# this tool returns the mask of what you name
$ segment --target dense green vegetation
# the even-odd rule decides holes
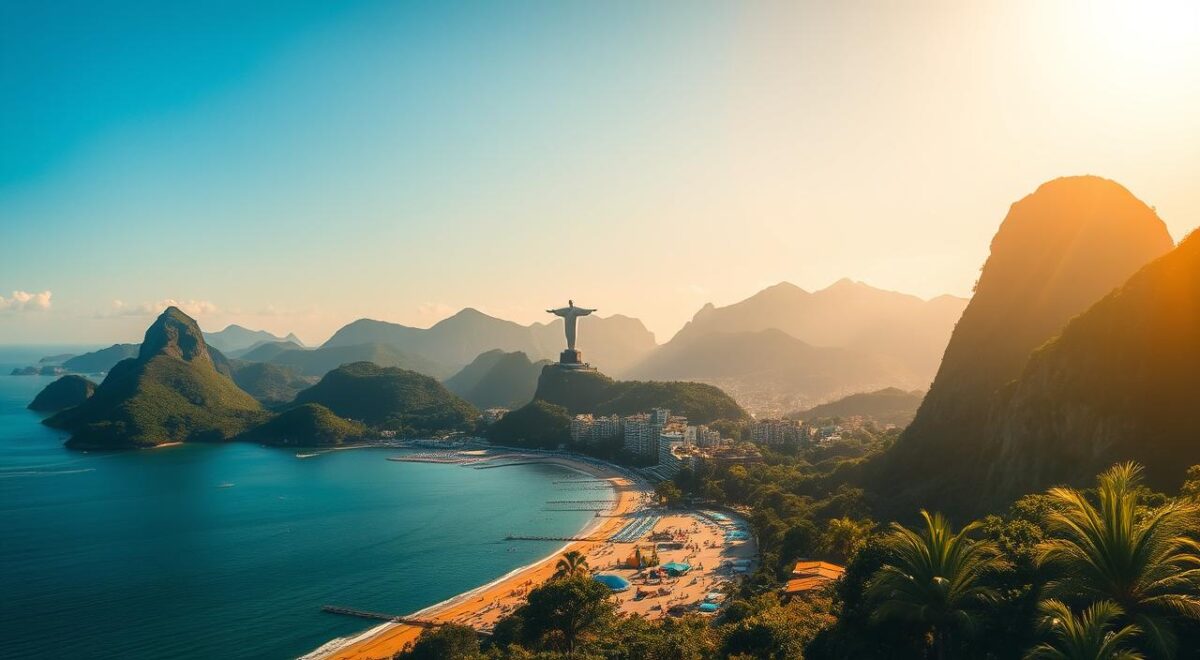
[[[675,414],[685,416],[693,423],[705,423],[722,419],[745,419],[749,416],[734,400],[718,388],[710,385],[690,382],[614,381],[598,371],[565,369],[552,365],[543,369],[539,380],[535,398],[564,407],[571,414],[588,413],[629,415],[648,411],[653,408],[668,408]]]
[[[1177,498],[1153,492],[1142,484],[1140,467],[1124,463],[1104,472],[1090,491],[1062,488],[1021,498],[1003,515],[992,515],[957,529],[941,514],[922,514],[919,525],[872,532],[870,523],[852,525],[859,537],[852,544],[838,538],[839,520],[862,523],[861,512],[827,518],[862,505],[840,488],[819,500],[788,492],[794,482],[779,466],[736,467],[703,478],[715,480],[726,498],[754,500],[752,518],[756,533],[767,540],[766,565],[736,592],[715,620],[690,615],[653,621],[616,614],[609,591],[583,574],[576,561],[562,557],[559,575],[530,592],[527,602],[497,624],[493,637],[481,641],[456,626],[427,633],[402,658],[717,658],[906,660],[928,658],[1085,658],[1089,659],[1192,658],[1200,647],[1200,503],[1200,465]],[[799,556],[839,558],[847,563],[846,575],[825,592],[781,601],[776,576]]]
[[[82,376],[74,375],[65,375],[45,387],[27,407],[38,412],[55,412],[79,405],[92,396],[96,388],[96,384]]]
[[[307,403],[290,409],[281,413],[270,420],[250,430],[244,435],[243,439],[270,444],[285,446],[315,446],[338,445],[362,439],[367,435],[367,428],[362,424],[341,418],[324,406],[313,403]]]
[[[179,441],[216,441],[231,439],[266,418],[260,404],[218,371],[194,320],[173,307],[167,309],[148,330],[138,356],[118,363],[86,402],[47,418],[46,424],[72,432],[67,446],[78,448],[115,448],[144,447]]]
[[[570,417],[565,408],[544,401],[536,400],[529,404],[507,414],[488,429],[488,436],[491,441],[498,444],[550,449],[554,449],[570,441]]]
[[[372,427],[394,430],[403,435],[417,435],[445,431],[472,430],[478,413],[471,405],[450,392],[433,378],[415,372],[393,367],[384,367],[368,362],[357,362],[339,367],[329,372],[315,385],[299,393],[295,400],[296,404],[319,403],[339,416],[359,421]]]

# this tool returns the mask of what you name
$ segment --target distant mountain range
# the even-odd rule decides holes
[[[137,356],[140,346],[139,344],[116,344],[109,347],[69,358],[62,363],[62,367],[68,371],[79,373],[97,373],[108,372],[121,360]]]
[[[966,301],[946,295],[928,301],[844,280],[813,294],[788,283],[772,286],[741,302],[724,307],[706,306],[673,338],[661,347],[639,320],[619,315],[604,317],[593,315],[579,319],[579,337],[585,360],[608,373],[629,379],[703,382],[720,386],[753,412],[777,415],[853,393],[892,387],[910,389],[927,387],[950,331]],[[361,318],[340,328],[320,348],[308,349],[291,333],[285,338],[235,325],[202,336],[211,347],[234,361],[270,363],[287,369],[302,378],[319,378],[341,365],[361,361],[410,370],[446,381],[455,391],[481,405],[511,407],[528,401],[538,362],[557,360],[564,344],[562,320],[522,325],[467,308],[425,329]],[[138,344],[123,344],[64,360],[64,372],[99,373],[138,353]],[[475,393],[468,392],[467,382],[483,373],[481,364],[501,354],[523,354],[528,364],[518,365],[512,357],[505,363],[508,374],[497,372]],[[272,396],[291,390],[278,388],[280,374],[263,372],[255,375],[270,377]]]
[[[926,387],[935,373],[948,338],[967,301],[958,297],[942,296],[926,301],[914,296],[877,289],[861,283],[842,280],[827,288],[811,293],[787,282],[772,286],[739,303],[720,308],[707,304],[677,335],[623,375],[628,377],[659,380],[682,379],[713,383],[730,392],[753,411],[779,414],[848,394],[892,386],[909,389]]]
[[[252,330],[236,324],[231,324],[221,331],[203,334],[206,343],[231,357],[236,357],[237,353],[264,343],[283,342],[290,342],[299,346],[303,346],[303,342],[293,334],[289,333],[286,337],[279,337],[262,330]]]
[[[388,345],[408,355],[421,357],[453,373],[488,351],[522,352],[532,360],[557,359],[565,344],[562,320],[524,325],[490,316],[468,307],[426,329],[367,319],[357,320],[338,330],[321,348],[327,348],[371,344]],[[635,363],[655,348],[655,338],[639,320],[619,315],[604,317],[592,315],[579,319],[580,346],[587,361],[609,370],[619,371]]]

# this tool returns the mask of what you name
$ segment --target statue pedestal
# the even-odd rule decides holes
[[[567,366],[582,366],[583,364],[581,351],[573,349],[568,349],[561,352],[560,357],[560,364]]]

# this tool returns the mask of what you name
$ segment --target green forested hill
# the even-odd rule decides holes
[[[46,424],[72,432],[67,446],[79,448],[113,448],[146,447],[176,441],[213,441],[230,439],[266,417],[259,403],[216,369],[196,322],[177,308],[171,307],[164,312],[147,331],[138,356],[118,363],[86,402],[47,418]]]
[[[363,438],[367,433],[366,427],[362,424],[341,418],[320,404],[308,403],[289,409],[247,432],[243,438],[253,441],[282,446],[320,446],[337,445]]]
[[[668,408],[675,414],[687,416],[690,422],[705,423],[719,419],[741,419],[749,416],[732,398],[715,386],[690,382],[614,381],[598,371],[562,369],[552,365],[543,368],[534,399],[561,406],[572,414],[586,413],[627,415],[647,411],[653,408]]]
[[[449,430],[467,430],[479,414],[471,405],[449,391],[433,378],[415,372],[393,367],[383,367],[367,362],[358,362],[341,366],[325,375],[317,384],[299,393],[295,400],[296,404],[319,403],[339,416],[360,421],[370,426],[401,431],[405,434],[417,434]]]
[[[96,384],[82,376],[74,375],[65,375],[45,387],[27,407],[31,410],[42,412],[55,412],[79,405],[91,397],[96,388]]]

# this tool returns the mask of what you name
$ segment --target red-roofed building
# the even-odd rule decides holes
[[[844,567],[821,561],[798,561],[793,570],[791,578],[784,589],[785,595],[798,595],[818,590],[842,577],[845,571]]]

